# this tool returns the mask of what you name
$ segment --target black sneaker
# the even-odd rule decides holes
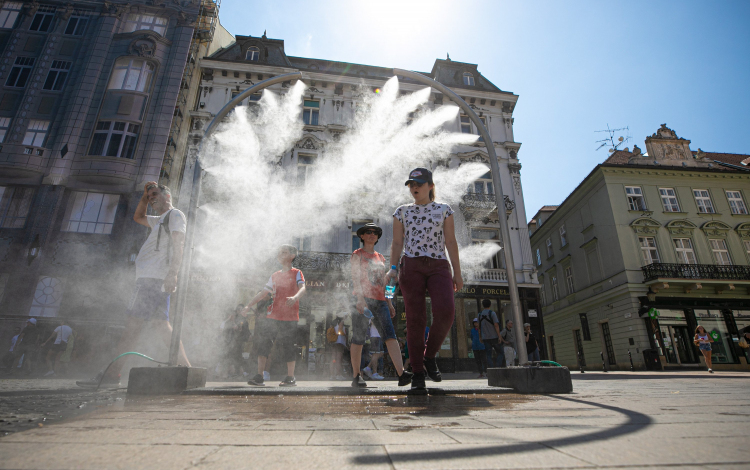
[[[292,376],[287,376],[280,382],[279,386],[286,387],[292,387],[297,385],[295,378]]]
[[[413,373],[411,380],[411,387],[410,392],[416,394],[423,394],[427,393],[425,382],[425,373],[424,372],[420,373]]]
[[[399,376],[398,385],[399,386],[405,386],[411,383],[413,378],[414,374],[408,371],[404,370],[401,376]]]
[[[76,381],[76,385],[83,388],[95,388],[103,386],[110,388],[118,387],[120,384],[120,375],[118,374],[116,378],[110,377],[104,377],[102,380],[103,372],[99,372],[95,377],[91,379],[83,380]]]
[[[257,374],[254,376],[248,381],[248,385],[259,386],[263,386],[265,385],[263,375],[261,374]]]
[[[442,378],[441,374],[437,366],[435,358],[424,358],[424,367],[427,375],[432,381],[437,382],[441,382]]]
[[[351,384],[352,388],[363,388],[367,387],[366,381],[362,378],[361,374],[358,374],[353,380]]]

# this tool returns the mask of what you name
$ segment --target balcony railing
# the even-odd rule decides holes
[[[496,199],[494,194],[476,193],[467,193],[462,196],[463,204],[469,207],[488,209],[493,210],[496,206]]]
[[[659,263],[653,263],[642,268],[645,282],[661,278],[701,280],[735,280],[750,281],[750,266],[728,265],[677,264]]]
[[[480,271],[471,273],[466,281],[472,282],[470,281],[498,282],[507,282],[507,273],[505,269],[486,269]]]

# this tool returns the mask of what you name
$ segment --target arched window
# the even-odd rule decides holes
[[[260,51],[258,47],[253,46],[249,48],[248,47],[246,54],[246,60],[253,61],[259,61],[260,55]]]
[[[128,33],[141,30],[149,30],[153,31],[161,36],[164,36],[166,31],[168,21],[167,18],[160,17],[152,14],[138,13],[132,13],[127,16],[124,27],[124,32]]]
[[[475,84],[474,78],[472,74],[468,72],[463,73],[463,84],[469,86],[474,86]]]
[[[117,60],[111,77],[109,82],[108,89],[115,89],[144,92],[148,91],[154,68],[152,64],[142,59],[121,58]]]

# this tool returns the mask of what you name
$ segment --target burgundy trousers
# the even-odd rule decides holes
[[[401,261],[401,267],[399,275],[399,284],[404,301],[407,330],[407,341],[412,370],[416,374],[424,371],[424,358],[435,358],[444,340],[449,333],[455,317],[454,298],[454,291],[450,263],[446,260],[439,260],[426,257],[418,257],[412,258],[404,256]],[[433,319],[426,345],[424,335],[427,324],[426,303],[426,296],[428,292],[431,299],[432,313]]]

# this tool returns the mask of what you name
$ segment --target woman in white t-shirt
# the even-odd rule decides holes
[[[432,177],[432,172],[424,168],[415,168],[404,185],[408,185],[415,203],[399,206],[394,213],[391,259],[394,264],[400,258],[400,270],[393,264],[388,274],[389,279],[398,275],[399,284],[404,299],[407,329],[407,341],[413,373],[412,390],[425,391],[425,372],[435,383],[442,380],[435,358],[454,321],[454,292],[463,288],[457,243],[455,237],[453,211],[448,204],[435,202],[435,187]],[[427,325],[426,296],[429,290],[433,318],[426,344],[424,334]]]

